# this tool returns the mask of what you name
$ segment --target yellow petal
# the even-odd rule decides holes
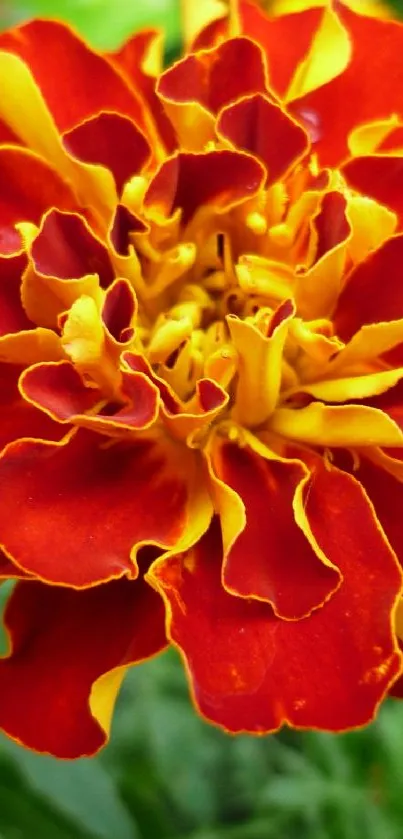
[[[245,427],[251,427],[259,425],[265,421],[273,411],[277,402],[281,384],[282,366],[282,356],[290,322],[295,310],[290,306],[290,311],[274,330],[271,336],[267,337],[252,324],[240,320],[234,316],[228,316],[227,321],[233,343],[238,353],[239,360],[238,365],[239,376],[236,394],[236,401],[233,413],[234,420]]]
[[[343,370],[353,369],[358,366],[377,358],[399,344],[403,342],[403,319],[399,320],[365,325],[353,336],[351,340],[335,357],[329,364],[328,373],[332,375]]]
[[[356,263],[363,261],[369,252],[378,248],[395,232],[397,225],[397,216],[392,211],[370,198],[363,196],[351,196],[347,203],[346,215],[351,226],[352,232],[348,242],[347,249],[350,258]]]
[[[51,330],[39,327],[39,328],[6,335],[0,338],[0,361],[4,361],[17,364],[31,364],[42,361],[57,361],[65,357],[59,336]]]
[[[344,402],[355,399],[362,399],[383,393],[395,385],[403,376],[403,367],[392,370],[380,371],[372,374],[335,379],[328,379],[310,384],[297,386],[288,391],[283,397],[288,398],[294,393],[307,393],[322,401],[329,402]]]
[[[376,151],[378,147],[389,134],[394,129],[399,125],[399,120],[398,115],[394,114],[383,120],[376,121],[355,127],[350,133],[348,139],[348,146],[350,151],[353,156],[361,156],[370,155]]]
[[[336,406],[328,406],[321,403],[313,403],[307,407],[300,409],[279,408],[271,417],[270,430],[282,436],[295,440],[321,446],[337,447],[372,446],[403,446],[403,434],[395,423],[382,411],[365,406],[350,405]]]

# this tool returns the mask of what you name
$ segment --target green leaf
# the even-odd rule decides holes
[[[148,0],[144,2],[129,0],[117,3],[112,0],[60,0],[56,3],[52,0],[26,0],[20,7],[23,17],[34,16],[52,17],[70,22],[95,46],[104,49],[114,49],[119,45],[133,32],[142,28],[155,27],[163,29],[167,40],[166,46],[169,51],[180,39],[180,27],[179,0]]]
[[[119,796],[114,781],[97,758],[79,760],[73,763],[59,761],[46,756],[36,755],[4,738],[1,742],[1,747],[24,779],[28,788],[38,794],[51,805],[53,809],[58,810],[76,824],[82,830],[90,832],[92,836],[103,839],[138,839],[138,832]]]

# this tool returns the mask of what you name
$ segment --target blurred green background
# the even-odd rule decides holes
[[[199,720],[189,702],[184,676],[175,653],[170,653],[131,672],[119,699],[111,743],[99,757],[66,763],[32,754],[0,737],[0,839],[222,839],[403,839],[403,704],[388,702],[375,723],[365,730],[336,737],[318,733],[285,732],[269,738],[228,737]],[[0,24],[2,28],[37,14],[70,20],[96,47],[116,48],[135,27],[155,25],[166,28],[168,56],[179,52],[179,0],[7,0],[0,0]],[[5,584],[0,589],[0,611],[9,590]],[[397,14],[403,14],[403,0],[391,2]]]

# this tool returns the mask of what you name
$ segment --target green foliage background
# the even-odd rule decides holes
[[[190,704],[182,670],[173,651],[131,672],[118,703],[111,743],[99,757],[66,763],[29,753],[0,736],[0,839],[145,839],[361,839],[403,839],[403,704],[387,702],[375,723],[367,729],[337,737],[318,733],[284,732],[272,738],[228,737],[199,720]],[[0,0],[0,27],[36,15],[58,17],[72,22],[95,46],[113,49],[135,28],[152,25],[163,26],[167,34],[167,51],[173,56],[179,49],[179,0],[25,0],[21,2]],[[403,0],[390,1],[397,14],[403,14]],[[8,594],[7,585],[0,588],[0,610]]]

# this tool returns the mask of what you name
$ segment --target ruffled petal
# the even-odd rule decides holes
[[[241,502],[237,508],[222,509],[222,525],[226,555],[223,570],[223,584],[227,591],[245,597],[269,602],[278,616],[287,619],[299,619],[324,603],[338,587],[340,580],[339,572],[321,554],[308,528],[302,529],[302,522],[295,519],[302,509],[301,502],[303,488],[310,475],[303,463],[297,460],[287,460],[268,454],[265,459],[263,448],[255,441],[256,452],[251,446],[241,446],[231,443],[221,443],[217,440],[212,449],[212,466],[216,478],[236,493]],[[230,523],[225,520],[228,515],[231,519]]]
[[[394,636],[391,616],[401,589],[401,576],[395,559],[374,516],[373,510],[357,481],[341,472],[323,468],[307,487],[304,496],[306,514],[314,534],[326,555],[332,555],[343,576],[343,584],[328,602],[302,621],[284,621],[276,617],[268,605],[232,596],[223,589],[221,582],[222,550],[219,529],[213,527],[200,543],[183,557],[155,562],[149,573],[150,580],[163,594],[168,610],[171,639],[182,652],[190,676],[195,702],[205,717],[232,732],[246,731],[261,733],[275,730],[284,724],[338,731],[369,722],[400,668],[401,659]]]
[[[259,190],[263,183],[265,174],[262,165],[250,156],[241,152],[229,150],[216,150],[200,154],[182,153],[165,161],[150,183],[145,198],[146,209],[154,209],[168,216],[172,214],[178,209],[182,209],[182,221],[185,226],[200,207],[210,205],[215,212],[222,212],[246,200]]]
[[[104,112],[88,119],[64,134],[63,141],[65,148],[77,158],[87,163],[99,164],[109,169],[113,174],[118,192],[121,193],[124,185],[132,176],[139,174],[150,158],[150,147],[144,135],[129,118],[112,113]]]
[[[268,97],[261,94],[254,94],[226,107],[220,114],[217,124],[217,130],[219,134],[241,150],[247,151],[260,159],[266,165],[268,185],[286,176],[288,170],[293,166],[308,152],[309,146],[308,136],[301,126],[294,121],[276,104],[271,101]]]
[[[131,583],[123,580],[80,592],[46,586],[37,582],[20,582],[7,605],[5,617],[11,648],[9,656],[0,661],[0,727],[10,736],[30,748],[59,757],[72,759],[98,751],[107,741],[111,713],[120,684],[127,666],[155,655],[165,646],[164,616],[160,598],[140,580]]]
[[[24,569],[45,581],[76,587],[83,587],[122,576],[137,577],[136,552],[144,544],[152,543],[166,549],[192,544],[207,527],[211,516],[211,503],[200,479],[198,457],[194,452],[184,453],[168,440],[138,439],[128,442],[107,443],[102,437],[83,430],[59,444],[25,441],[9,446],[0,460],[0,473],[4,488],[0,504],[0,542],[13,560]],[[19,527],[14,526],[18,515]]]
[[[30,437],[46,440],[56,441],[66,434],[67,429],[62,427],[33,405],[28,403],[22,398],[18,388],[18,380],[20,373],[20,368],[10,364],[0,363],[0,450],[9,443],[21,438]]]

